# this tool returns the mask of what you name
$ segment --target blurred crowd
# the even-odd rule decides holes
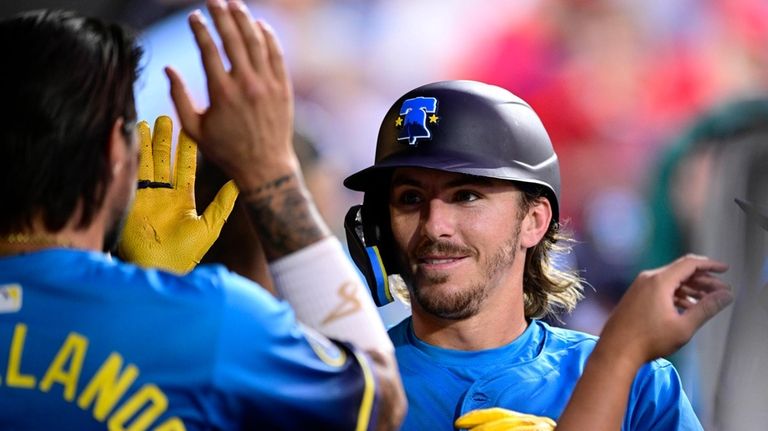
[[[654,237],[663,227],[652,207],[651,190],[662,168],[664,153],[699,115],[716,106],[746,97],[758,97],[768,88],[768,3],[760,0],[658,0],[639,2],[624,0],[541,0],[468,2],[460,0],[388,1],[317,0],[267,0],[249,3],[253,12],[274,26],[283,43],[298,98],[296,128],[315,149],[304,165],[312,171],[310,185],[320,200],[321,210],[342,239],[342,219],[347,208],[361,198],[340,186],[342,177],[371,163],[380,120],[392,101],[405,91],[426,82],[444,79],[475,79],[504,86],[528,101],[539,113],[552,138],[560,159],[563,180],[562,209],[568,227],[580,241],[573,256],[563,256],[563,265],[576,265],[594,288],[566,325],[598,334],[607,312],[639,270],[669,259],[654,249]],[[169,63],[181,68],[196,96],[203,98],[205,84],[191,37],[184,29],[187,13],[199,4],[177,1],[171,14],[165,1],[165,16],[145,25],[143,35],[149,58],[138,93],[139,117],[150,119],[162,113],[173,113],[161,67]],[[703,168],[686,174],[690,180],[682,194],[686,201],[706,199],[707,190],[695,186],[704,184],[696,175],[709,175]]]

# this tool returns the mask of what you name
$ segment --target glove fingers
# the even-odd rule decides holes
[[[137,126],[137,130],[139,137],[139,148],[140,146],[138,173],[138,180],[154,181],[154,164],[152,156],[151,131],[148,123],[145,121],[140,121]]]
[[[478,409],[470,411],[458,418],[455,422],[456,427],[463,428],[471,428],[485,423],[510,417],[512,415],[518,414],[516,412],[496,407],[483,409]]]
[[[197,144],[182,130],[179,135],[176,152],[176,161],[174,165],[174,185],[178,188],[193,188],[195,183],[197,156]]]
[[[224,223],[230,214],[233,208],[238,195],[239,191],[233,180],[229,180],[218,192],[213,200],[205,210],[202,216],[203,221],[210,231],[218,235]]]
[[[173,127],[171,119],[167,116],[159,116],[155,122],[152,138],[152,150],[154,165],[154,182],[170,183],[170,167],[171,163],[170,156],[171,152],[172,130]]]
[[[521,413],[506,409],[494,407],[495,408],[481,409],[473,410],[459,417],[455,422],[456,428],[470,429],[474,431],[510,430],[529,431],[535,431],[539,430],[546,431],[553,430],[557,424],[550,418]]]
[[[527,420],[523,420],[516,418],[508,418],[478,425],[469,429],[472,431],[553,431],[555,427],[547,423],[537,423]]]

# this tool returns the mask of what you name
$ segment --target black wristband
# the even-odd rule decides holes
[[[167,188],[171,189],[172,187],[173,186],[169,183],[161,182],[157,182],[146,180],[139,180],[137,186],[138,189],[149,188]]]

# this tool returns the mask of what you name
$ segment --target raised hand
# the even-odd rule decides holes
[[[311,199],[302,178],[299,162],[292,144],[293,126],[292,88],[284,65],[282,53],[274,33],[265,23],[253,21],[245,5],[240,0],[208,0],[208,8],[222,40],[224,49],[232,66],[228,71],[199,11],[192,13],[189,20],[197,42],[207,77],[210,105],[205,111],[197,111],[193,106],[180,77],[172,68],[167,68],[173,98],[184,128],[198,143],[204,155],[235,180],[241,192],[242,200],[250,215],[268,260],[272,261],[328,237],[330,232]]]
[[[729,286],[714,274],[727,271],[728,265],[701,256],[687,255],[661,268],[643,272],[638,276],[613,312],[601,335],[601,343],[612,344],[618,353],[625,352],[635,361],[641,363],[673,353],[689,340],[698,328],[730,303],[733,299]]]
[[[189,22],[196,39],[207,78],[210,106],[201,112],[194,108],[180,77],[171,67],[166,69],[171,85],[171,94],[184,130],[197,141],[204,156],[219,166],[236,181],[244,192],[258,188],[285,175],[299,174],[299,164],[292,145],[293,121],[293,103],[292,88],[283,60],[282,52],[274,33],[266,23],[252,19],[245,5],[239,1],[208,0],[208,7],[232,68],[226,70],[218,49],[209,32],[202,14],[198,10],[190,15]]]
[[[185,274],[196,265],[218,237],[224,223],[231,212],[238,194],[237,188],[231,180],[224,185],[202,215],[198,215],[194,195],[194,189],[197,151],[195,142],[180,131],[173,173],[171,167],[172,120],[166,116],[157,117],[153,134],[147,122],[143,121],[137,126],[140,140],[139,187],[133,206],[127,218],[118,246],[118,254],[124,259],[145,267],[154,267]]]
[[[672,353],[691,339],[697,329],[733,301],[733,297],[729,286],[715,275],[728,269],[726,264],[700,256],[687,255],[661,268],[642,272],[633,283],[613,312],[607,323],[564,412],[559,418],[557,430],[574,431],[587,429],[596,431],[620,429],[626,408],[631,386],[638,369],[646,362]]]

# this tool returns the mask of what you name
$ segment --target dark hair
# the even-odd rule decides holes
[[[541,241],[527,251],[523,279],[525,316],[531,318],[552,317],[557,318],[561,311],[571,312],[582,297],[584,280],[580,276],[576,270],[564,268],[559,268],[553,260],[555,253],[565,254],[571,252],[573,240],[568,233],[564,232],[559,222],[552,222]],[[525,213],[537,200],[546,198],[546,190],[542,187],[532,187],[526,184],[518,183],[522,191],[521,215]]]
[[[0,70],[0,93],[4,98],[0,106],[0,201],[4,202],[0,215],[0,234],[28,231],[34,218],[41,217],[46,229],[52,232],[60,231],[73,216],[79,200],[82,200],[82,211],[76,227],[86,227],[103,203],[107,186],[111,180],[111,170],[108,161],[108,141],[112,127],[120,117],[124,120],[123,132],[127,137],[133,132],[136,115],[133,86],[139,72],[138,65],[142,52],[134,37],[120,26],[62,11],[33,11],[0,21],[0,51],[3,57],[3,66]]]

